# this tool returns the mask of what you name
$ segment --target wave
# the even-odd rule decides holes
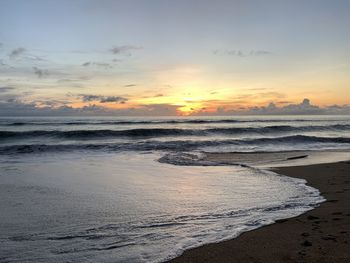
[[[25,125],[34,126],[51,126],[74,125],[124,125],[143,124],[141,125],[148,124],[150,125],[155,124],[184,124],[188,123],[189,124],[193,123],[194,124],[217,123],[232,123],[241,122],[243,121],[235,120],[228,119],[226,120],[160,120],[138,121],[87,121],[59,122],[18,122],[4,123],[0,125],[7,126],[21,126]]]
[[[75,125],[80,126],[89,125],[93,126],[94,125],[137,125],[170,124],[201,124],[238,123],[255,123],[294,122],[331,122],[348,121],[348,119],[253,119],[255,120],[243,119],[177,119],[175,120],[154,120],[140,121],[136,120],[132,121],[128,120],[99,121],[54,121],[26,121],[4,122],[0,122],[0,126],[26,126],[24,125],[33,126],[66,126]]]
[[[68,131],[46,130],[22,131],[0,131],[0,139],[21,138],[44,137],[51,137],[71,139],[106,138],[115,137],[159,137],[163,136],[190,135],[195,135],[195,132],[191,130],[181,129],[164,129],[160,128],[158,129],[140,129],[118,130],[72,130]]]
[[[223,135],[255,134],[278,133],[299,132],[322,131],[345,131],[350,130],[350,125],[336,124],[338,125],[322,126],[304,126],[298,127],[285,125],[281,126],[254,127],[240,128],[241,127],[233,128],[220,128],[198,129],[178,129],[156,128],[146,129],[148,128],[121,130],[76,130],[62,131],[52,130],[16,131],[0,131],[0,140],[23,138],[48,137],[71,139],[100,139],[118,137],[153,137],[176,136],[197,136],[216,135],[214,134]]]
[[[265,137],[253,139],[247,139],[207,140],[203,141],[193,140],[167,141],[150,140],[137,142],[116,143],[90,144],[38,144],[16,145],[0,146],[0,154],[5,155],[9,154],[24,153],[56,152],[83,151],[124,151],[191,151],[199,149],[202,147],[210,147],[231,145],[244,146],[278,145],[289,144],[293,145],[300,144],[321,143],[344,144],[350,144],[350,138],[346,137],[322,137],[314,136],[297,135],[293,136],[288,136],[272,138],[267,138]]]
[[[337,125],[317,126],[298,126],[280,125],[260,127],[251,127],[241,128],[237,127],[231,128],[217,128],[207,129],[207,131],[211,133],[231,134],[235,134],[258,133],[267,133],[290,132],[300,132],[323,131],[343,131],[350,130],[350,124],[335,124]]]

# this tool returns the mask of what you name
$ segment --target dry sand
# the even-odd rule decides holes
[[[311,262],[324,263],[339,262],[350,263],[350,161],[344,161],[337,163],[278,168],[273,169],[278,173],[292,177],[303,178],[307,180],[308,184],[318,189],[327,200],[317,208],[297,217],[279,221],[274,224],[245,233],[235,239],[215,244],[210,244],[187,251],[181,256],[170,261],[171,262],[214,262],[223,263],[228,262],[233,263],[238,262],[247,263],[252,262],[256,263],[261,262]]]

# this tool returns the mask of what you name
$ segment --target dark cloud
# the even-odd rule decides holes
[[[122,46],[115,46],[112,48],[110,50],[111,53],[117,55],[124,55],[131,56],[133,50],[134,51],[139,50],[143,48],[139,46],[128,45],[124,45]]]
[[[47,61],[47,59],[41,56],[36,55],[32,54],[29,53],[28,50],[22,47],[18,47],[20,48],[13,49],[8,55],[11,60],[16,60],[18,59],[32,61]]]
[[[38,78],[41,78],[46,76],[50,74],[49,73],[48,70],[40,69],[36,67],[33,67],[34,72],[35,76],[36,74]]]
[[[229,50],[217,49],[213,51],[213,54],[216,55],[220,56],[221,55],[225,55],[239,57],[252,57],[263,56],[272,55],[272,52],[264,50],[251,50],[247,51],[243,50]]]
[[[181,105],[160,104],[140,105],[136,107],[120,109],[113,109],[93,104],[78,108],[73,108],[66,105],[58,106],[64,104],[69,103],[69,101],[60,101],[40,100],[30,103],[21,102],[18,97],[12,96],[7,96],[0,100],[0,116],[104,116],[176,116]],[[228,110],[224,107],[218,107],[216,112],[213,113],[205,111],[207,110],[204,106],[200,112],[194,113],[197,115],[269,115],[289,115],[326,114],[337,115],[346,114],[350,114],[350,105],[333,105],[325,107],[320,107],[311,103],[308,99],[304,99],[300,104],[291,104],[280,107],[276,106],[274,102],[262,107],[252,107],[250,108],[240,107],[236,110]],[[101,99],[101,96],[93,95],[89,95],[88,101],[94,101],[94,99]]]
[[[95,95],[85,94],[81,94],[77,97],[81,97],[84,103],[85,102],[96,101],[100,99],[103,96]]]
[[[148,96],[144,96],[141,98],[153,98],[162,97],[165,95],[160,93],[158,94],[156,94]],[[151,92],[150,90],[149,92]]]
[[[281,104],[291,104],[294,102],[288,101],[279,101],[276,103]]]
[[[223,107],[218,108],[216,112],[212,113],[201,111],[196,115],[314,115],[312,114],[319,115],[346,115],[350,114],[350,105],[334,105],[323,107],[318,106],[311,103],[309,99],[305,98],[301,103],[297,104],[288,104],[284,106],[278,106],[273,102],[272,102],[265,106],[259,107],[240,108],[236,110],[230,110]]]
[[[133,87],[138,85],[135,84],[126,84],[128,85],[124,85],[124,87]]]
[[[31,103],[34,103],[36,105],[40,105],[40,107],[55,107],[60,107],[66,105],[70,103],[70,101],[66,100],[48,99],[44,99],[46,100],[36,100]]]
[[[125,104],[128,99],[123,97],[115,96],[106,96],[108,97],[104,97],[100,99],[100,102],[103,103],[109,103],[111,102]]]
[[[289,104],[285,106],[281,107],[277,107],[274,102],[269,103],[267,106],[263,107],[257,107],[249,110],[250,112],[260,114],[296,114],[300,114],[304,115],[305,114],[321,114],[325,111],[318,106],[314,105],[311,104],[309,99],[305,98],[300,104]]]
[[[74,110],[70,107],[62,107],[58,108],[46,107],[39,107],[34,103],[26,103],[16,100],[14,100],[10,102],[0,102],[0,115],[3,116],[51,116],[70,115],[74,115]]]
[[[1,93],[0,94],[0,102],[5,103],[11,103],[15,101],[17,101],[20,96],[17,94],[13,94],[5,92]],[[1,108],[0,110],[1,112]]]
[[[0,87],[0,93],[2,93],[14,90],[15,88],[14,87],[4,86],[5,87]]]
[[[81,98],[83,102],[88,102],[97,101],[101,103],[109,103],[113,102],[114,103],[118,103],[123,104],[127,102],[128,100],[127,98],[119,96],[105,96],[89,94],[80,94],[79,93],[78,98]]]
[[[26,49],[21,47],[19,48],[13,49],[9,54],[9,58],[11,59],[15,59],[21,55],[26,52]]]
[[[103,68],[108,69],[108,68],[112,68],[112,65],[108,64],[109,63],[96,62],[92,62],[88,61],[90,62],[86,62],[80,65],[84,67],[94,66]]]
[[[61,106],[57,106],[55,101],[44,104],[40,101],[36,103],[25,103],[15,99],[10,102],[9,101],[3,102],[0,101],[0,116],[166,116],[175,116],[180,106],[165,104],[142,105],[133,108],[113,109],[93,104],[78,108],[74,108],[66,105]]]

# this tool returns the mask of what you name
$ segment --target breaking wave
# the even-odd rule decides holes
[[[293,122],[323,122],[323,119],[288,119],[284,120],[278,119],[181,119],[171,120],[149,120],[145,121],[141,120],[115,120],[107,121],[109,120],[97,121],[46,121],[9,121],[11,122],[3,121],[0,126],[26,126],[24,125],[33,126],[61,126],[68,125],[66,126],[75,125],[80,126],[89,125],[139,125],[168,124],[217,124],[221,123],[225,124],[236,123],[264,123]],[[334,122],[343,121],[342,119],[329,119],[328,122]]]
[[[218,128],[196,129],[184,129],[176,128],[172,129],[166,128],[145,128],[121,130],[111,130],[107,129],[103,130],[71,130],[67,131],[49,130],[19,131],[0,131],[0,140],[23,138],[48,137],[79,140],[80,139],[100,139],[118,137],[152,137],[177,136],[195,136],[218,135],[233,135],[256,134],[262,134],[271,133],[275,134],[293,132],[306,132],[329,131],[350,131],[350,124],[336,124],[338,125],[322,126],[294,126],[284,125],[260,127],[238,127]]]
[[[64,144],[45,144],[9,145],[0,147],[0,154],[32,153],[45,152],[59,152],[76,150],[79,151],[89,150],[120,151],[190,151],[199,149],[202,147],[211,147],[227,145],[247,146],[254,145],[288,144],[294,145],[297,144],[320,143],[350,144],[350,138],[344,137],[321,137],[313,136],[297,135],[295,136],[289,136],[270,138],[265,137],[253,139],[241,139],[207,140],[203,141],[195,140],[160,141],[158,140],[148,140],[136,142],[110,143],[86,143]]]

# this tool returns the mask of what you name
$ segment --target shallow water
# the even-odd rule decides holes
[[[304,181],[276,175],[270,172],[240,167],[212,167],[176,166],[155,161],[161,155],[153,154],[72,154],[67,154],[10,156],[2,159],[0,166],[0,249],[1,261],[8,262],[158,262],[181,253],[185,249],[234,237],[240,233],[272,222],[277,219],[294,216],[310,209],[323,200],[316,189],[305,186]]]

